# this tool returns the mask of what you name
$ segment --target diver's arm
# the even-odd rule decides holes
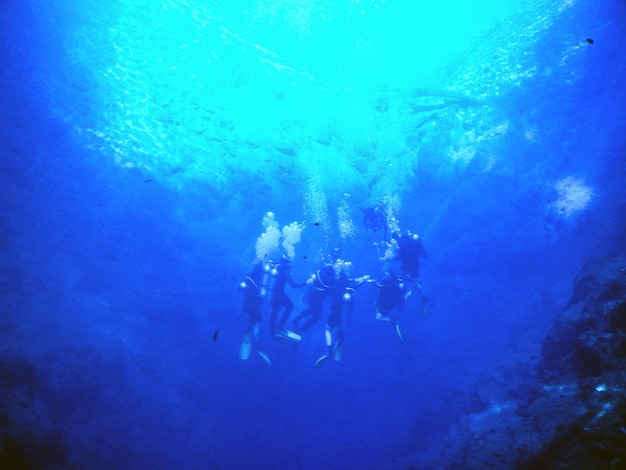
[[[428,258],[429,256],[428,252],[426,250],[423,245],[423,244],[420,239],[420,255],[424,258]]]
[[[308,280],[304,282],[300,283],[296,283],[293,279],[290,273],[289,275],[288,273],[286,281],[289,286],[295,289],[296,289],[304,287],[308,284]]]

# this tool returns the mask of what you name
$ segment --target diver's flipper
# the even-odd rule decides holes
[[[296,333],[295,331],[287,330],[283,330],[284,335],[290,340],[298,343],[300,342],[302,338],[300,334]]]
[[[399,325],[396,321],[395,324],[395,331],[398,338],[401,342],[403,342],[403,338],[400,330]]]
[[[275,339],[282,342],[287,342],[288,339],[285,334],[281,331],[280,331],[273,334],[274,339]]]
[[[263,352],[259,350],[256,351],[259,355],[270,367],[272,366],[271,361],[267,355]]]
[[[244,338],[240,348],[240,359],[243,360],[248,360],[250,356],[252,348],[249,335],[245,335]]]
[[[322,356],[315,362],[314,366],[315,368],[319,368],[330,356],[331,355],[327,353]]]
[[[292,341],[298,343],[301,341],[301,335],[293,331],[283,329],[274,335],[276,339],[283,341]]]
[[[336,343],[334,348],[333,349],[333,356],[335,361],[340,361],[342,356],[342,343],[341,341]]]

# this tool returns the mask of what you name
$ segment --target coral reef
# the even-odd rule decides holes
[[[32,364],[18,357],[0,361],[0,431],[0,469],[41,469],[68,468],[70,451],[63,435],[48,418],[49,411],[46,404],[42,402],[41,390],[42,386],[35,368]]]
[[[511,357],[505,366],[493,371],[492,377],[480,377],[473,392],[472,409],[459,418],[442,444],[439,468],[459,469],[474,468],[512,469],[523,470],[572,468],[581,469],[626,469],[626,257],[612,256],[587,261],[574,282],[572,296],[543,341],[540,356],[535,364],[526,364]],[[432,468],[433,454],[427,457],[415,455],[400,463],[397,468]]]

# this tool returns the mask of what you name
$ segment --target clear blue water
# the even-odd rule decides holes
[[[544,335],[569,297],[573,277],[586,259],[624,251],[626,96],[626,6],[623,1],[502,1],[464,2],[274,0],[219,2],[186,1],[44,2],[6,1],[0,20],[1,55],[0,198],[0,354],[3,366],[19,359],[33,366],[33,380],[3,387],[2,436],[38,436],[53,432],[63,444],[43,463],[79,468],[445,468],[447,457],[469,437],[456,432],[459,422],[524,398],[533,383],[533,372]],[[256,354],[242,362],[240,348],[248,317],[240,312],[238,286],[261,253],[277,261],[282,250],[265,247],[263,217],[273,211],[279,231],[295,222],[302,238],[292,245],[293,277],[299,283],[338,256],[352,263],[351,275],[381,279],[385,267],[374,244],[384,242],[384,233],[364,227],[361,209],[384,201],[398,228],[419,233],[430,256],[422,261],[420,279],[431,301],[422,316],[417,294],[397,314],[405,341],[399,343],[390,324],[375,321],[376,288],[368,284],[358,289],[341,359],[312,367],[325,350],[324,325],[328,312],[295,344],[277,341],[269,335],[269,304],[262,304],[261,344],[272,365]],[[288,290],[297,314],[305,308],[304,289]]]

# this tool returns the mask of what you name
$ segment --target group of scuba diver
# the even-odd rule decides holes
[[[341,359],[347,324],[351,315],[356,290],[366,284],[372,284],[377,290],[374,308],[376,320],[393,325],[398,341],[403,340],[397,318],[391,314],[395,311],[402,310],[405,302],[415,291],[421,295],[421,313],[425,312],[428,300],[418,279],[421,258],[428,258],[427,253],[419,236],[409,231],[391,231],[388,236],[387,223],[374,228],[384,228],[384,242],[374,244],[378,247],[378,260],[384,264],[383,276],[376,280],[367,275],[356,278],[349,277],[352,263],[337,257],[313,273],[306,282],[296,283],[292,278],[290,258],[283,254],[277,264],[269,260],[258,261],[240,284],[239,288],[242,298],[241,312],[250,316],[240,350],[240,359],[247,360],[254,351],[270,366],[271,360],[260,348],[260,328],[263,304],[269,304],[271,336],[282,341],[300,342],[304,333],[320,320],[326,309],[328,314],[324,331],[326,351],[314,364],[318,368],[331,357],[337,362]],[[307,288],[302,299],[306,307],[292,318],[294,304],[285,291],[286,286],[296,289]],[[368,229],[373,227],[366,211],[363,222]],[[395,261],[399,262],[399,276],[390,268]]]

